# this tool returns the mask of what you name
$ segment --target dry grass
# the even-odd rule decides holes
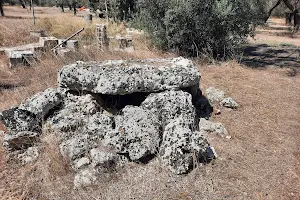
[[[77,60],[88,61],[95,60],[120,59],[145,58],[166,57],[171,55],[150,49],[150,44],[148,39],[144,36],[135,36],[134,44],[136,51],[131,53],[121,52],[115,52],[111,51],[105,52],[98,50],[94,44],[95,25],[98,23],[103,23],[103,19],[95,19],[92,24],[86,24],[82,18],[74,16],[70,13],[60,13],[58,9],[50,8],[56,15],[52,17],[45,14],[45,8],[35,8],[42,13],[37,20],[37,27],[31,25],[31,19],[15,18],[17,19],[5,18],[0,22],[0,26],[3,26],[6,31],[0,32],[0,43],[3,36],[6,45],[11,46],[32,42],[34,39],[30,38],[29,33],[32,29],[44,29],[48,35],[60,38],[65,38],[81,28],[85,27],[84,31],[76,37],[81,45],[79,51],[74,53],[63,59],[55,57],[49,53],[43,54],[39,56],[39,62],[36,67],[18,68],[11,71],[8,67],[8,59],[5,55],[0,55],[0,110],[6,109],[14,105],[18,105],[21,101],[30,96],[49,87],[56,87],[57,77],[57,73],[62,66],[68,64],[75,62]],[[118,33],[124,34],[125,30],[125,24],[110,23],[108,26],[108,34],[112,36]],[[9,10],[8,14],[17,12],[14,7],[5,7]],[[12,32],[17,32],[13,36]],[[90,47],[86,45],[91,44]]]
[[[292,78],[287,76],[288,69],[280,69],[276,68],[261,70],[255,70],[242,67],[236,63],[224,63],[221,67],[206,67],[201,69],[204,76],[201,82],[202,88],[213,86],[223,89],[238,102],[242,106],[236,111],[222,109],[222,114],[214,118],[224,123],[232,136],[232,140],[224,141],[213,137],[212,142],[221,156],[211,171],[217,176],[216,188],[219,188],[219,193],[230,194],[235,199],[259,199],[256,197],[262,194],[264,199],[300,199],[299,162],[299,156],[300,116],[300,78],[297,76]]]
[[[220,157],[209,165],[201,166],[188,175],[182,176],[174,176],[162,167],[158,158],[146,165],[128,164],[123,171],[116,174],[110,180],[104,179],[98,186],[76,190],[72,189],[73,173],[66,165],[59,154],[55,138],[48,134],[43,136],[41,157],[35,164],[24,166],[3,164],[2,170],[0,161],[0,199],[162,199],[170,199],[174,200],[187,199],[243,199],[273,200],[278,199],[300,199],[300,107],[300,76],[289,77],[287,74],[289,69],[268,68],[257,70],[242,66],[234,61],[223,63],[219,66],[210,66],[203,63],[199,64],[199,68],[202,74],[201,87],[204,90],[210,86],[215,86],[224,90],[240,104],[240,108],[236,110],[221,108],[222,115],[214,116],[213,120],[222,122],[233,138],[228,140],[212,135],[208,137]],[[42,57],[40,65],[30,68],[21,68],[14,70],[8,70],[3,57],[0,58],[0,83],[15,84],[24,85],[10,90],[0,90],[0,110],[20,103],[23,99],[49,87],[55,87],[57,72],[63,65],[73,62],[77,59],[85,60],[123,59],[132,58],[163,57],[171,55],[149,50],[148,42],[142,37],[136,39],[138,50],[130,54],[122,52],[105,52],[96,51],[93,47],[82,49],[76,54],[65,60],[57,59],[49,55]],[[48,31],[56,31],[58,35],[65,32],[49,26]],[[0,148],[0,160],[3,153]],[[21,19],[13,19],[14,23]],[[123,25],[118,25],[121,30]]]

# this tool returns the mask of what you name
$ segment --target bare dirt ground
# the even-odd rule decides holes
[[[0,170],[0,199],[167,199],[177,200],[184,199],[205,199],[221,200],[225,199],[238,200],[251,199],[264,200],[287,199],[300,200],[300,89],[299,60],[281,51],[293,52],[292,49],[299,50],[299,35],[289,36],[290,32],[287,28],[278,30],[283,24],[276,18],[272,27],[259,29],[255,40],[250,39],[249,54],[243,55],[242,64],[232,61],[225,62],[218,65],[210,65],[199,62],[199,69],[202,74],[201,87],[203,91],[212,85],[225,91],[241,105],[237,110],[232,110],[221,108],[221,115],[213,116],[212,120],[220,122],[224,124],[232,138],[226,139],[212,134],[209,139],[220,157],[208,165],[200,166],[190,174],[181,176],[172,175],[159,165],[159,159],[145,165],[129,164],[123,172],[93,188],[88,188],[78,191],[72,190],[72,173],[66,171],[60,159],[50,156],[54,150],[50,147],[42,156],[42,160],[35,165],[22,167],[16,167],[2,161],[3,166]],[[13,85],[17,83],[24,83],[17,87],[0,88],[0,110],[6,109],[13,105],[20,103],[23,99],[48,87],[56,87],[56,74],[60,67],[67,62],[50,58],[45,59],[40,65],[29,69],[8,70],[3,57],[0,57],[0,82],[5,79],[7,85]],[[158,57],[167,56],[151,50],[143,50],[142,53],[124,54],[108,54],[102,55],[89,52],[90,58],[97,59],[113,59]],[[30,23],[30,19],[4,18],[5,24],[0,18],[0,26],[9,27],[11,23]],[[18,13],[16,8],[9,8],[11,13]],[[259,62],[259,67],[253,67],[252,62]],[[3,156],[3,150],[0,150],[0,161]],[[267,54],[268,50],[280,52]],[[290,44],[284,46],[278,44]],[[22,34],[26,33],[24,28]]]
[[[244,64],[250,67],[257,68],[268,67],[273,66],[280,67],[284,67],[293,69],[295,75],[298,70],[300,66],[300,33],[293,33],[293,26],[287,26],[284,19],[273,18],[268,20],[267,26],[258,28],[258,29],[254,38],[249,38],[250,45],[245,48],[243,57],[241,61]]]

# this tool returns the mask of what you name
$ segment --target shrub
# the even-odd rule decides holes
[[[255,2],[260,0],[254,0],[247,2],[243,0],[145,0],[140,4],[139,13],[133,22],[134,25],[147,31],[152,39],[153,45],[161,49],[174,51],[185,56],[198,56],[204,53],[210,53],[216,58],[227,56],[231,54],[235,48],[245,41],[253,29],[250,29],[250,25],[258,23],[262,18],[258,13],[260,9]]]

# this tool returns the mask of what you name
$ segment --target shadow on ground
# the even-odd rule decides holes
[[[11,83],[1,83],[0,81],[0,93],[4,90],[14,89],[15,88],[25,86],[25,83],[9,84]]]
[[[271,46],[264,44],[258,44],[260,45],[255,45],[247,46],[244,50],[243,57],[241,61],[244,65],[254,68],[262,68],[272,66],[294,68],[300,69],[300,47],[299,47],[292,45],[285,45]]]

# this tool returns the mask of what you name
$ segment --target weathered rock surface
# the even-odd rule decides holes
[[[228,133],[226,129],[223,124],[209,121],[203,118],[201,118],[199,123],[199,127],[200,131],[202,134],[211,133],[216,133],[223,137],[229,136],[228,135]]]
[[[155,154],[158,150],[160,139],[160,123],[157,115],[154,114],[150,111],[139,107],[131,106],[127,106],[122,110],[122,114],[115,117],[115,123],[116,129],[106,134],[104,138],[104,143],[111,146],[115,147],[117,153],[128,154],[131,160],[136,161],[148,155]]]
[[[39,135],[39,133],[27,131],[23,131],[21,132],[10,134],[6,134],[4,135],[3,144],[6,150],[12,151],[17,150],[25,149],[31,146],[38,141]]]
[[[74,184],[75,188],[82,187],[84,187],[92,185],[97,181],[97,174],[96,170],[91,167],[87,167],[79,171],[75,176],[74,180]]]
[[[36,94],[28,99],[24,101],[23,101],[19,107],[19,109],[30,111],[30,112],[35,114],[38,117],[42,119],[48,114],[50,110],[62,103],[63,99],[61,95],[57,90],[57,89],[50,88],[42,92]]]
[[[83,134],[75,133],[73,137],[67,140],[63,141],[60,145],[60,151],[64,158],[70,161],[72,161],[82,157],[86,157],[91,149],[96,148],[98,143],[98,140],[93,140],[93,136],[91,136],[88,134]]]
[[[220,105],[225,107],[235,109],[239,106],[236,102],[235,100],[234,100],[230,97],[223,99],[220,103]]]
[[[87,157],[83,157],[81,158],[80,158],[76,160],[73,161],[72,168],[76,171],[78,171],[86,167],[90,164],[90,159]]]
[[[71,90],[80,91],[89,91],[95,93],[108,94],[115,95],[120,94],[120,95],[133,93],[136,92],[155,92],[167,90],[174,88],[185,88],[200,84],[199,83],[200,79],[200,75],[195,65],[190,60],[182,58],[175,58],[173,59],[155,59],[132,61],[127,61],[119,60],[115,61],[93,62],[85,63],[81,62],[63,67],[60,72],[58,78],[59,86],[63,88],[67,88]]]
[[[70,94],[68,94],[68,95],[65,99],[64,105],[62,109],[56,113],[48,120],[47,121],[45,128],[53,130],[56,130],[64,132],[74,131],[79,129],[81,128],[88,123],[89,118],[97,112],[100,110],[99,106],[96,100],[90,95],[77,96]]]
[[[141,105],[141,107],[145,109],[145,110],[149,110],[159,116],[159,119],[163,125],[167,125],[171,120],[179,117],[180,116],[185,119],[185,122],[190,124],[191,125],[195,124],[196,111],[192,102],[192,96],[188,93],[180,90],[178,91],[166,91],[159,93],[154,93],[149,95]]]
[[[223,99],[225,98],[225,92],[218,89],[214,87],[209,87],[206,91],[206,95],[208,100],[209,100],[210,103],[214,103],[219,102]]]
[[[59,151],[76,173],[74,181],[75,187],[88,186],[116,171],[127,162],[146,163],[156,155],[160,155],[163,165],[176,174],[188,173],[199,162],[213,159],[216,155],[214,150],[200,133],[216,132],[223,135],[227,134],[226,130],[221,124],[217,124],[201,119],[198,124],[199,116],[209,116],[211,112],[211,107],[199,88],[200,75],[194,64],[189,60],[180,58],[157,60],[159,59],[131,61],[77,62],[76,64],[63,67],[59,74],[59,88],[45,90],[24,101],[18,108],[9,109],[0,114],[0,118],[8,129],[9,134],[4,136],[4,145],[8,150],[16,152],[19,150],[18,157],[23,164],[36,160],[38,152],[34,145],[38,140],[43,126],[43,133],[54,134],[59,138]],[[220,95],[212,95],[211,99],[219,101],[224,98],[224,93]]]
[[[36,117],[36,115],[28,111],[20,109],[16,107],[11,109],[3,111],[0,117],[0,119],[6,127],[10,133],[15,133],[23,131],[28,131],[39,132],[41,128],[41,120]]]
[[[88,132],[93,135],[97,135],[100,139],[103,139],[106,134],[114,129],[115,125],[114,118],[104,113],[96,113],[89,118],[87,122],[86,127],[87,132]]]
[[[95,169],[96,169],[98,173],[103,173],[112,172],[116,170],[117,165],[119,158],[117,154],[115,153],[104,151],[103,150],[98,148],[95,148],[90,151],[90,155],[92,160],[91,166]]]
[[[195,163],[194,163],[206,158],[206,152],[209,145],[206,139],[198,132],[194,132],[189,129],[189,123],[186,124],[183,118],[177,118],[170,122],[165,128],[163,135],[163,139],[160,150],[160,154],[162,159],[162,163],[172,171],[173,173],[178,174],[188,173],[193,167]],[[193,159],[196,158],[196,160]]]

